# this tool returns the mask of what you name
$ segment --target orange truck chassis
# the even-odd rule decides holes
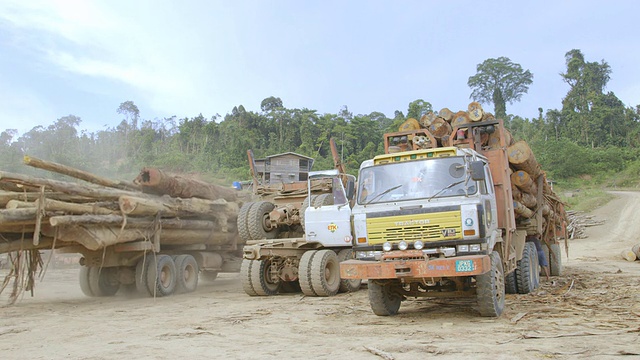
[[[485,273],[491,269],[491,263],[489,255],[473,255],[448,258],[438,258],[430,259],[418,251],[406,251],[404,252],[393,252],[384,255],[380,261],[349,260],[340,263],[340,276],[344,279],[387,279],[410,278],[428,278],[473,276]],[[413,252],[419,256],[411,256]]]

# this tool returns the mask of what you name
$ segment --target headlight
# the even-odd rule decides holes
[[[356,254],[356,258],[358,259],[365,258],[367,257],[367,253],[363,251],[357,251]]]
[[[424,243],[422,241],[418,240],[414,242],[414,245],[413,243],[415,249],[420,250],[424,247]]]
[[[479,244],[473,244],[469,246],[470,251],[473,252],[480,252],[481,250],[481,245]]]
[[[407,242],[403,240],[398,243],[398,246],[399,250],[406,250],[408,248],[408,244]]]
[[[383,250],[386,251],[391,251],[392,249],[392,244],[388,242],[385,242],[383,245]]]
[[[457,251],[460,252],[469,252],[469,245],[458,245],[457,247]]]

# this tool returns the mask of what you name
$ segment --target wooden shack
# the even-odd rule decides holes
[[[268,156],[263,159],[255,159],[255,168],[258,178],[264,185],[284,183],[291,183],[301,181],[306,181],[313,165],[314,159],[310,157],[291,152]]]

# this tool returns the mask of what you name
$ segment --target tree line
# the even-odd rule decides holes
[[[410,117],[418,119],[425,113],[438,110],[422,98],[410,102],[405,111],[397,110],[391,118],[377,111],[366,114],[352,114],[346,105],[336,113],[323,113],[307,108],[287,108],[279,97],[271,96],[261,102],[259,112],[248,111],[240,104],[224,116],[183,118],[142,119],[134,101],[124,101],[116,111],[123,118],[117,126],[96,132],[79,131],[81,119],[73,115],[62,117],[49,126],[38,126],[18,137],[16,130],[7,129],[0,134],[0,168],[5,171],[20,172],[38,172],[22,165],[23,154],[72,166],[107,177],[133,179],[143,166],[153,166],[176,172],[193,172],[201,174],[207,179],[223,182],[249,179],[247,150],[251,148],[257,158],[290,151],[315,158],[315,170],[332,168],[329,138],[334,138],[348,170],[355,174],[361,162],[383,152],[382,136],[386,132],[397,131],[400,124]],[[501,118],[516,140],[524,139],[529,142],[537,158],[551,178],[564,179],[586,175],[618,173],[624,171],[640,176],[640,164],[637,160],[640,147],[640,105],[628,108],[612,91],[605,91],[612,69],[604,60],[597,62],[587,61],[581,51],[574,49],[565,54],[566,71],[559,75],[570,86],[560,109],[539,110],[538,117],[530,119],[507,113],[507,104],[522,99],[533,79],[533,74],[505,57],[489,59],[478,65],[476,74],[469,77],[468,85],[472,90],[470,99],[493,105],[495,116]]]

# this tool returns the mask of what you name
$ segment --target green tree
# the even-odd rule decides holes
[[[468,78],[468,85],[472,90],[471,99],[480,102],[494,104],[494,113],[497,118],[506,118],[506,103],[512,103],[521,99],[522,95],[528,92],[528,86],[532,83],[533,75],[529,70],[523,70],[520,64],[515,63],[506,57],[500,57],[496,59],[491,57],[477,66],[477,74]]]
[[[418,120],[425,114],[432,111],[432,105],[428,102],[427,102],[422,99],[418,99],[408,104],[407,118],[413,118]]]

